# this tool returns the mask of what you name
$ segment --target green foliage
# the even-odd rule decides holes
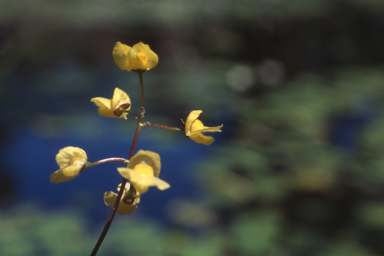
[[[357,218],[358,220],[361,224],[366,226],[371,229],[378,230],[382,230],[384,227],[384,220],[383,216],[384,212],[384,203],[382,202],[366,202],[361,205],[361,206],[357,211]]]
[[[29,206],[23,206],[4,212],[0,216],[0,225],[2,232],[0,232],[0,254],[12,256],[21,255],[50,255],[54,256],[71,255],[83,255],[89,253],[89,244],[91,241],[89,235],[85,229],[85,224],[84,220],[80,219],[78,214],[72,211],[43,213],[35,207]]]
[[[50,255],[55,256],[74,255],[88,255],[92,249],[102,227],[92,228],[93,234],[88,229],[84,216],[70,209],[66,209],[59,212],[55,211],[42,211],[37,207],[29,205],[3,211],[0,215],[0,254],[10,256],[33,256]],[[98,254],[102,256],[113,255],[127,255],[134,254],[139,256],[156,255],[168,255],[172,253],[189,256],[196,255],[220,255],[219,251],[223,242],[220,234],[216,232],[195,238],[188,234],[170,230],[166,230],[156,222],[148,219],[131,216],[129,219],[123,216],[117,216]]]
[[[235,251],[237,255],[279,255],[284,251],[283,255],[376,255],[382,249],[380,240],[381,228],[383,224],[383,198],[374,203],[364,202],[365,195],[376,196],[379,188],[383,186],[383,175],[382,144],[383,131],[381,118],[371,119],[372,113],[381,113],[383,109],[382,79],[381,70],[371,70],[342,70],[334,72],[332,79],[327,80],[315,75],[303,75],[279,88],[266,92],[262,99],[255,100],[249,96],[240,107],[239,129],[233,140],[216,151],[215,156],[199,167],[200,178],[208,191],[206,200],[201,202],[202,206],[215,210],[218,216],[223,215],[230,222],[221,226],[222,232],[230,234],[229,251]],[[332,144],[331,138],[334,118],[354,115],[368,120],[360,126],[361,140],[346,152]],[[344,234],[349,234],[347,240]]]
[[[235,250],[245,255],[264,255],[270,253],[272,248],[278,248],[278,244],[280,229],[279,221],[281,216],[279,216],[278,212],[272,211],[260,211],[258,212],[250,212],[238,217],[231,226],[229,230],[232,234],[233,243],[236,245]]]

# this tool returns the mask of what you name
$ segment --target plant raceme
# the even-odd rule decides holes
[[[221,132],[222,125],[214,127],[206,127],[198,118],[203,110],[197,110],[191,111],[187,118],[185,124],[182,120],[180,128],[147,122],[143,122],[145,110],[144,107],[144,95],[143,72],[148,71],[158,65],[159,57],[151,50],[149,46],[141,42],[137,43],[133,47],[117,42],[114,47],[112,52],[113,58],[117,66],[122,70],[133,71],[139,74],[141,93],[141,100],[140,113],[137,114],[131,111],[131,101],[127,93],[118,88],[115,88],[112,99],[97,97],[90,99],[98,108],[98,112],[101,116],[118,118],[127,120],[128,113],[134,115],[137,122],[136,129],[129,153],[127,159],[118,157],[112,157],[92,162],[87,162],[87,155],[85,151],[77,147],[68,146],[60,150],[56,156],[56,160],[60,169],[53,173],[50,177],[51,183],[60,183],[72,180],[87,168],[100,164],[114,161],[123,162],[126,166],[117,168],[118,173],[122,176],[122,181],[117,187],[118,195],[112,191],[108,191],[104,193],[104,201],[106,205],[112,207],[111,212],[104,228],[91,254],[96,255],[107,233],[116,213],[129,215],[137,209],[137,205],[141,199],[141,195],[147,192],[150,186],[154,186],[161,190],[169,189],[170,185],[166,182],[159,178],[161,166],[160,157],[157,153],[146,150],[140,150],[134,154],[142,127],[150,126],[157,127],[174,131],[185,131],[185,136],[198,143],[209,145],[214,141],[213,137],[203,135],[203,133],[212,132]]]

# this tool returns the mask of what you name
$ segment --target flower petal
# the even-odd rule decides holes
[[[131,183],[127,182],[124,188],[125,193],[128,192],[129,188],[130,188],[130,184]],[[121,191],[120,190],[122,183],[120,183],[117,188],[117,191]]]
[[[190,132],[189,138],[193,140],[198,143],[202,143],[206,145],[209,145],[213,143],[214,142],[214,138],[210,136],[206,136],[201,133],[208,132],[221,132],[220,128],[221,129],[223,125],[215,127],[204,127],[198,130],[196,130],[192,132]]]
[[[69,166],[63,169],[62,170],[63,175],[67,177],[73,177],[75,178],[80,173],[81,167],[79,169],[79,166]]]
[[[190,132],[190,136],[194,135],[195,134],[209,132],[223,132],[220,129],[224,126],[222,125],[214,127],[208,127],[204,126],[203,128]]]
[[[74,149],[73,148],[74,152],[72,153],[74,153],[76,157],[81,158],[85,161],[87,160],[87,156],[85,151],[82,149],[77,147],[73,147]]]
[[[126,109],[130,110],[131,104],[130,98],[129,97],[125,92],[118,88],[115,88],[113,96],[111,100],[105,98],[99,97],[93,98],[92,97],[91,102],[93,102],[99,107],[98,111],[101,116],[120,118],[128,119],[126,117],[128,113],[123,113],[117,109],[121,106],[125,109]]]
[[[136,203],[130,205],[124,204],[126,203],[120,203],[119,206],[119,208],[121,204],[125,205],[124,206],[124,211],[126,211],[126,214],[129,215],[139,207],[135,204]],[[119,209],[118,210],[119,212]]]
[[[139,42],[133,46],[133,48],[137,54],[137,59],[140,61],[141,67],[140,69],[149,70],[155,67],[158,63],[159,58],[158,58],[157,54],[152,51],[148,45],[141,42]]]
[[[91,99],[91,102],[94,102],[98,107],[105,108],[110,108],[111,106],[111,101],[108,99],[101,97],[96,97]]]
[[[132,169],[126,168],[117,168],[117,169],[120,174],[121,175],[126,179],[130,179],[131,175],[130,177],[130,170]],[[119,186],[118,191],[120,188]]]
[[[221,130],[220,130],[223,126],[224,125],[213,127],[206,127],[198,118],[197,120],[198,116],[203,112],[200,110],[193,110],[189,115],[185,124],[185,135],[193,140],[198,143],[202,143],[206,145],[209,145],[214,142],[214,141],[213,137],[204,135],[201,133],[210,132],[221,132]]]
[[[197,134],[193,134],[189,136],[189,138],[198,143],[202,143],[206,145],[209,145],[213,143],[214,142],[214,138],[211,136],[205,136],[201,133],[195,133]]]
[[[115,88],[112,100],[111,101],[111,106],[113,109],[113,110],[121,105],[126,104],[131,104],[130,98],[129,97],[125,92],[118,88]],[[126,109],[130,110],[131,107],[130,106]]]
[[[87,158],[85,151],[80,148],[76,147],[69,146],[59,150],[58,154],[56,156],[56,161],[60,168],[64,168],[68,166],[72,158],[77,157],[86,162]]]
[[[101,116],[112,117],[117,117],[113,112],[113,110],[111,110],[111,100],[104,98],[101,97],[91,98],[91,102],[94,102],[99,108],[98,107],[98,112]]]
[[[129,66],[129,60],[128,53],[131,48],[131,47],[124,44],[121,44],[121,42],[117,42],[114,47],[112,52],[113,58],[117,66],[122,70],[128,70]]]
[[[150,186],[158,186],[156,187],[160,190],[164,190],[169,188],[171,186],[168,183],[156,177],[150,177],[146,178],[146,183]]]
[[[139,150],[130,160],[127,167],[133,169],[136,165],[142,163],[140,162],[144,162],[152,167],[154,172],[154,176],[157,177],[159,176],[161,167],[160,156],[156,153],[151,151]]]
[[[125,178],[130,180],[130,181],[135,187],[137,191],[141,194],[145,193],[151,185],[152,186],[157,186],[161,191],[170,187],[170,185],[164,181],[156,177],[145,177],[143,176],[136,170],[128,168],[117,168],[119,173]]]
[[[195,111],[191,111],[187,118],[185,125],[185,134],[188,138],[190,135],[192,124],[199,116],[203,111],[201,110],[193,110]]]
[[[128,214],[128,215],[137,209],[137,205],[135,203],[128,205],[130,204],[126,204],[122,201],[121,200],[118,206],[117,211],[120,215]],[[104,201],[107,206],[113,207],[117,198],[117,194],[111,191],[108,191],[104,193]]]
[[[57,155],[56,156],[56,161],[60,168],[64,168],[68,166],[71,158],[74,157],[74,153],[73,155],[72,152],[69,148],[74,148],[72,147],[65,147],[67,148],[60,149]]]
[[[117,194],[111,191],[108,191],[104,193],[104,203],[108,206],[113,207],[114,204],[116,200],[117,196]]]
[[[137,53],[133,47],[128,53],[129,63],[129,68],[127,69],[128,71],[135,70],[145,70],[145,65],[147,60],[145,55]]]
[[[53,183],[60,183],[72,180],[72,179],[76,178],[76,176],[68,177],[64,175],[61,169],[53,173],[50,177],[50,181]]]
[[[109,111],[112,111],[113,115],[113,117],[121,117],[125,119],[128,119],[125,117],[129,114],[127,113],[122,113],[119,109],[116,113],[116,109],[118,109],[121,105],[124,109],[129,110],[131,109],[131,102],[129,97],[125,92],[118,88],[115,88],[112,100],[111,101],[111,106]]]

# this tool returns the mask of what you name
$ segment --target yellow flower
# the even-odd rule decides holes
[[[79,148],[69,146],[71,147],[66,147],[60,150],[56,156],[56,160],[60,168],[60,169],[53,173],[50,177],[51,183],[59,183],[68,181],[74,179],[86,166],[87,160],[87,156],[84,150]]]
[[[156,153],[149,151],[140,150],[136,155],[131,158],[126,168],[117,168],[119,172],[124,178],[129,179],[136,189],[141,194],[146,192],[150,186],[157,186],[159,190],[164,190],[170,187],[170,185],[164,181],[158,178],[160,171],[161,164],[160,161],[160,156]]]
[[[136,204],[140,202],[140,193],[136,192],[136,196],[134,201],[129,203],[124,202],[124,197],[127,193],[130,187],[130,183],[126,183],[126,186],[125,186],[123,195],[117,209],[117,211],[120,215],[124,215],[125,214],[129,215],[138,208]],[[113,207],[115,202],[117,198],[117,194],[111,191],[107,191],[104,195],[104,201],[107,206]],[[121,185],[120,183],[116,190],[120,191]]]
[[[93,102],[99,107],[98,111],[101,116],[112,117],[118,117],[122,118],[127,119],[126,115],[129,113],[123,112],[119,109],[121,108],[125,110],[130,110],[131,108],[131,102],[129,96],[123,91],[118,88],[115,88],[113,96],[114,97],[110,100],[105,98],[99,97],[93,98],[92,97],[91,102]]]
[[[198,143],[202,143],[206,145],[209,145],[214,142],[214,141],[213,137],[209,136],[205,136],[201,133],[210,132],[221,132],[220,128],[221,129],[223,125],[215,127],[205,127],[202,122],[198,119],[197,120],[198,116],[203,112],[200,110],[193,110],[189,115],[186,121],[185,126],[185,135],[194,141]]]
[[[121,70],[134,71],[147,71],[155,67],[158,63],[158,58],[157,54],[152,51],[149,46],[141,42],[137,43],[132,47],[126,45],[119,42],[117,42],[114,47],[112,52],[114,60],[116,64]]]

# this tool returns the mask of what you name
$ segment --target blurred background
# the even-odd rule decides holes
[[[0,4],[0,177],[0,256],[89,255],[103,227],[111,209],[103,204],[104,191],[115,191],[121,179],[115,168],[122,164],[108,163],[87,169],[73,181],[52,185],[48,177],[59,168],[54,159],[61,147],[76,146],[86,150],[89,162],[109,157],[127,157],[135,130],[135,120],[131,116],[127,121],[99,116],[91,97],[111,98],[115,87],[127,91],[132,101],[132,111],[139,112],[140,90],[137,73],[119,70],[113,61],[111,52],[116,41],[132,46],[141,41],[149,45],[159,56],[159,66],[144,74],[146,101],[146,121],[175,126],[193,110],[204,110],[200,118],[206,126],[224,125],[222,133],[211,134],[217,139],[210,147],[195,143],[180,133],[150,127],[143,129],[137,148],[158,152],[162,160],[161,178],[172,185],[166,192],[151,188],[142,198],[138,210],[128,217],[117,215],[98,255],[144,255],[337,256],[376,256],[384,254],[384,104],[384,0],[156,0],[2,0]]]

